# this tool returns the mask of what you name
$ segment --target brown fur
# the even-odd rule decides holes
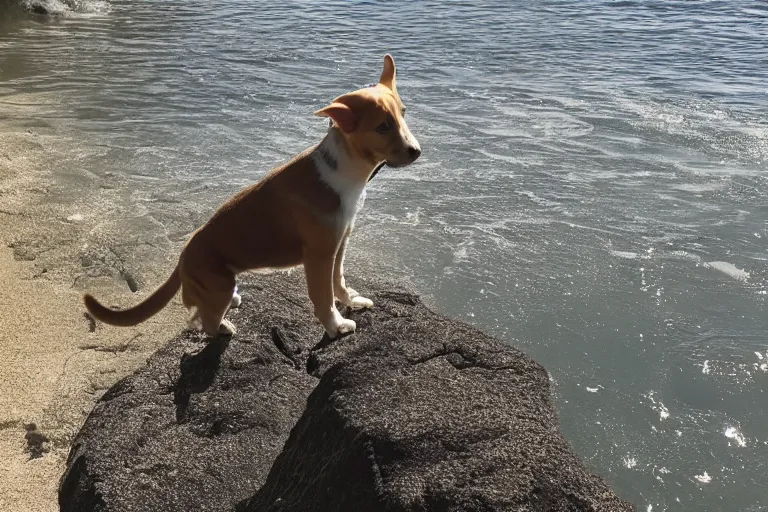
[[[318,168],[316,152],[319,146],[309,148],[286,164],[275,169],[259,182],[235,194],[214,213],[210,220],[193,234],[181,253],[177,266],[166,282],[140,304],[123,311],[106,308],[90,295],[84,297],[86,307],[95,318],[113,325],[128,326],[144,321],[166,306],[181,287],[183,304],[193,312],[193,320],[199,320],[204,331],[211,335],[234,332],[234,328],[224,317],[233,299],[236,273],[252,269],[283,268],[304,264],[309,294],[318,318],[332,337],[355,329],[354,321],[342,319],[335,307],[334,297],[351,306],[370,307],[371,303],[346,286],[343,276],[343,259],[355,212],[349,213],[347,190],[361,191],[376,166],[385,161],[394,167],[410,164],[421,153],[418,144],[408,130],[403,117],[404,108],[396,90],[394,61],[388,54],[384,60],[384,68],[378,85],[343,95],[315,114],[333,118],[334,126],[322,144],[334,134],[344,163],[332,172]],[[392,127],[385,133],[376,130],[386,122]],[[341,184],[336,190],[330,181]]]

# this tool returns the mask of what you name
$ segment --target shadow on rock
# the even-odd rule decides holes
[[[174,403],[176,407],[176,420],[180,423],[184,422],[191,395],[205,392],[211,385],[217,375],[222,356],[229,345],[230,338],[219,337],[212,340],[199,352],[195,354],[183,354],[180,363],[180,375],[174,387]]]

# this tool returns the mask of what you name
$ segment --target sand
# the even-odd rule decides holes
[[[0,511],[30,512],[58,510],[57,489],[72,438],[97,400],[108,387],[140,366],[157,346],[184,327],[184,313],[177,300],[159,316],[135,328],[119,328],[93,324],[84,314],[81,299],[83,289],[90,290],[109,304],[130,304],[149,293],[161,275],[170,271],[174,255],[144,259],[143,264],[149,269],[146,280],[155,282],[132,293],[127,289],[124,268],[104,258],[93,264],[84,262],[83,247],[90,247],[87,223],[51,198],[56,187],[56,178],[51,169],[62,141],[44,124],[32,129],[0,119]],[[110,243],[107,237],[96,246]]]

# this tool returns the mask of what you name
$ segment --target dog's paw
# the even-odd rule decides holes
[[[356,329],[356,324],[353,320],[347,319],[342,319],[336,329],[336,333],[331,337],[337,337],[345,334],[354,332]]]
[[[228,320],[224,319],[219,326],[218,333],[226,335],[233,335],[236,333],[236,329],[234,325]]]
[[[368,309],[373,307],[373,301],[367,298],[360,296],[354,296],[350,301],[348,305],[353,309]]]
[[[332,339],[334,339],[345,334],[353,332],[356,330],[356,323],[352,320],[343,318],[343,317],[336,309],[335,306],[331,311],[329,316],[325,317],[325,321],[321,321],[325,328],[327,335]],[[320,315],[316,315],[320,319]]]

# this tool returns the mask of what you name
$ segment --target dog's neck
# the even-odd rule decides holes
[[[334,125],[328,131],[325,137],[313,152],[314,160],[322,177],[328,176],[330,180],[337,181],[336,178],[354,182],[360,181],[364,185],[381,162],[373,162],[367,161],[350,148],[339,128]],[[330,176],[334,173],[338,175],[335,179]]]
[[[365,189],[368,180],[378,166],[378,163],[367,162],[362,158],[351,151],[342,134],[337,127],[331,127],[323,140],[312,152],[311,156],[320,179],[339,197],[340,205],[340,212],[337,218],[340,226],[344,229],[353,222],[357,211],[361,208],[366,196]]]

